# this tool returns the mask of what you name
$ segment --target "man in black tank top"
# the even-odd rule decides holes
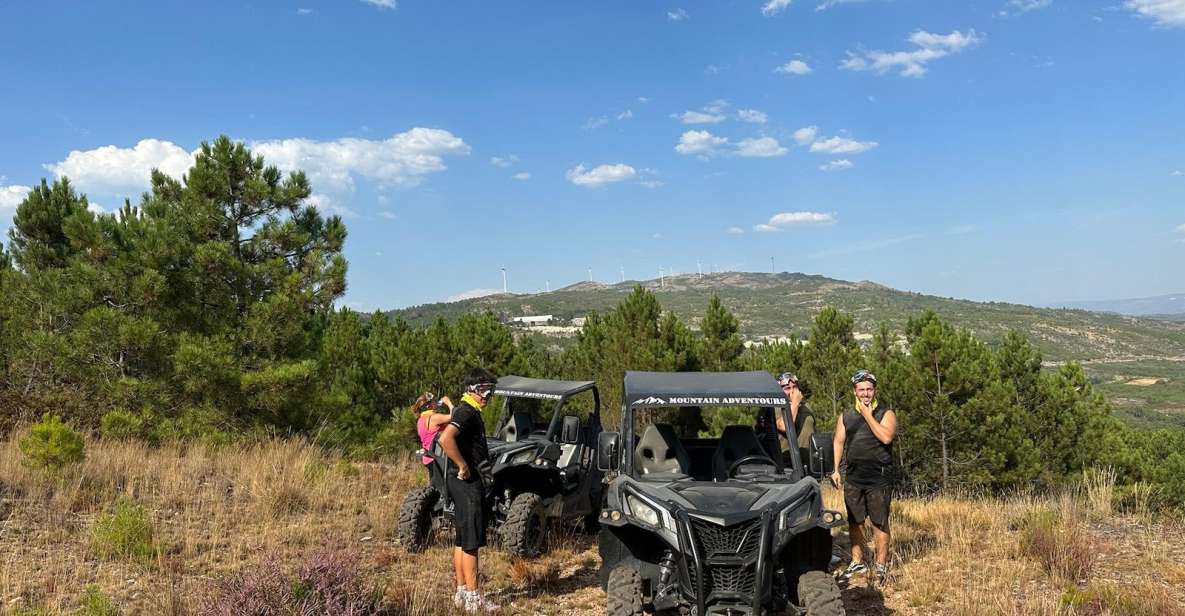
[[[884,582],[887,572],[890,531],[889,518],[892,484],[892,444],[898,424],[895,411],[880,406],[876,398],[876,377],[866,370],[860,370],[852,378],[855,397],[854,409],[843,414],[836,426],[833,444],[835,467],[831,477],[832,484],[838,488],[842,485],[849,523],[851,546],[851,563],[841,576],[845,578],[868,571],[863,551],[865,536],[864,523],[866,519],[872,522],[876,556],[876,571],[879,582]],[[840,466],[845,457],[846,444],[846,480],[841,483]]]

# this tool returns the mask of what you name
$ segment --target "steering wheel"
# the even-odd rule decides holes
[[[741,466],[754,463],[760,462],[766,465],[777,467],[773,459],[766,455],[760,454],[751,454],[738,459],[731,464],[728,470],[728,477],[734,477]]]

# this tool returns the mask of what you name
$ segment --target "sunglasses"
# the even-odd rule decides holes
[[[861,369],[854,374],[851,379],[851,383],[854,385],[866,381],[873,383],[875,385],[877,381],[876,377],[869,371],[865,369]]]

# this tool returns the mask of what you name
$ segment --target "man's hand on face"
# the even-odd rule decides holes
[[[870,403],[866,403],[864,400],[857,398],[857,407],[861,414],[869,413],[873,412]]]
[[[803,399],[803,395],[801,389],[795,386],[796,387],[791,387],[789,393],[787,394],[791,405],[796,407],[800,405]]]

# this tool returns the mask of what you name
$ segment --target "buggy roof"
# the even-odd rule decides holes
[[[669,406],[784,406],[788,404],[786,396],[772,375],[765,371],[731,372],[651,372],[627,371],[624,380],[624,397],[627,405],[634,407]]]
[[[531,378],[511,375],[500,377],[496,385],[495,393],[502,396],[556,400],[594,388],[596,384],[592,381],[569,381]]]

